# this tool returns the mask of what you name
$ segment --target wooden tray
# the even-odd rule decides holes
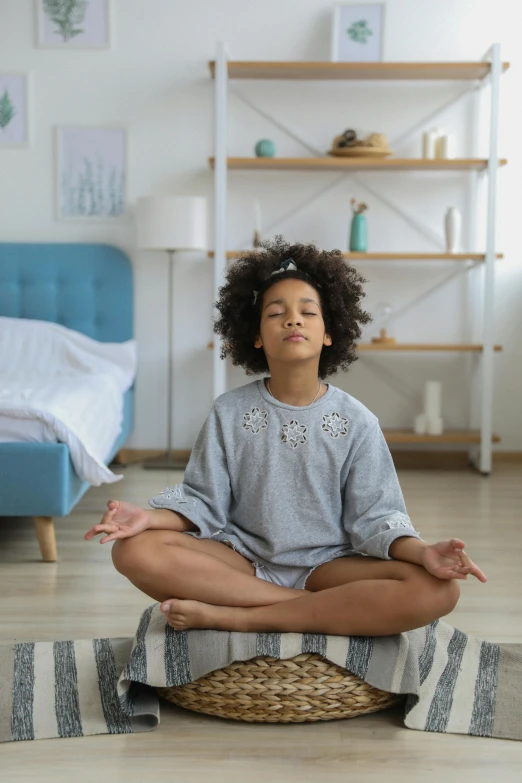
[[[356,147],[334,148],[329,151],[329,155],[340,157],[385,157],[393,154],[393,150],[386,148],[381,148],[370,146],[358,146]]]

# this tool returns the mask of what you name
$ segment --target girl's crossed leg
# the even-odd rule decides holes
[[[169,623],[176,629],[199,628],[251,632],[307,632],[340,635],[390,635],[424,626],[451,612],[458,601],[460,588],[455,579],[441,580],[428,573],[423,567],[407,562],[358,556],[340,558],[318,567],[308,578],[305,590],[296,590],[269,583],[254,576],[255,570],[250,562],[220,542],[196,539],[185,534],[162,530],[145,532],[135,537],[117,541],[112,549],[116,568],[145,593],[169,606],[167,617]]]
[[[114,544],[112,552],[113,561],[118,571],[127,577],[135,586],[154,599],[161,602],[174,597],[181,599],[194,599],[214,605],[248,607],[272,604],[303,596],[303,591],[279,586],[257,578],[253,564],[237,552],[220,542],[208,539],[197,539],[184,533],[167,530],[147,530],[135,536],[118,540]]]

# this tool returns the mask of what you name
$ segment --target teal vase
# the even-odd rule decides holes
[[[353,252],[367,252],[368,245],[367,226],[366,215],[362,214],[354,214],[352,220],[351,225],[349,246],[349,250]]]
[[[274,142],[268,139],[261,139],[255,146],[255,152],[256,156],[261,157],[274,157],[276,149]]]

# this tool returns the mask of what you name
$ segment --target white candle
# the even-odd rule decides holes
[[[415,417],[414,422],[414,432],[417,434],[425,434],[427,430],[427,423],[425,414],[420,414]]]
[[[445,130],[440,127],[436,129],[436,137],[437,135],[435,146],[435,158],[443,158],[442,149],[442,139],[445,134]]]
[[[255,218],[256,216],[255,225],[256,230],[260,235],[261,233],[261,210],[260,205],[258,200],[256,199],[254,203],[255,205]]]
[[[422,139],[422,146],[423,158],[428,159],[434,159],[436,150],[437,133],[435,129],[424,132]]]
[[[424,413],[426,416],[428,421],[431,420],[439,419],[441,415],[441,383],[434,381],[429,381],[425,384],[424,407]]]
[[[427,424],[427,433],[431,435],[443,435],[443,421],[441,417],[434,418],[428,419]]]
[[[438,157],[448,159],[452,159],[456,157],[456,138],[454,134],[446,134],[440,138],[439,143],[439,153]]]

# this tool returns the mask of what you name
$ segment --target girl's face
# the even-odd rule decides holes
[[[259,334],[254,344],[256,348],[263,348],[268,360],[294,363],[305,360],[319,359],[323,346],[330,346],[332,342],[331,338],[326,332],[317,290],[306,282],[293,278],[289,278],[273,285],[264,293],[261,308],[261,318]],[[296,331],[305,338],[294,341],[287,338]]]

